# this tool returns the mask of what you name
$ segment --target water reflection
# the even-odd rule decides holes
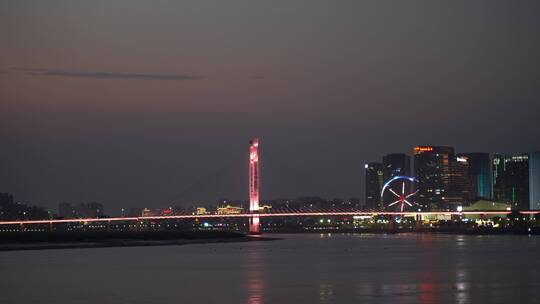
[[[461,235],[458,235],[456,238],[456,245],[458,248],[466,245],[466,240],[465,236]]]
[[[454,288],[455,292],[455,303],[466,303],[470,302],[469,289],[469,284],[466,282],[469,280],[468,276],[467,266],[466,262],[467,260],[465,256],[461,255],[456,258],[455,267],[455,284]],[[463,246],[465,242],[465,238],[462,236],[457,238],[456,243],[459,251],[459,246]]]
[[[334,293],[334,286],[332,283],[324,282],[320,282],[319,285],[319,299],[320,303],[333,303]]]
[[[456,291],[456,303],[468,303],[470,299],[469,298],[468,289],[468,284],[463,282],[458,282],[455,287]]]
[[[435,275],[432,270],[435,262],[430,254],[423,257],[424,261],[428,267],[424,270],[420,270],[417,275],[417,284],[411,286],[413,296],[414,295],[418,297],[415,302],[425,304],[435,303],[436,289],[436,279]]]
[[[256,242],[249,242],[247,250],[247,271],[246,275],[247,279],[247,284],[246,284],[248,295],[247,304],[264,304],[263,297],[265,286],[263,278],[262,267],[263,263],[261,254],[262,254],[261,250],[258,247],[260,244]]]
[[[540,237],[498,236],[483,237],[425,234],[375,235],[355,235],[349,236],[333,233],[331,237],[325,234],[282,235],[282,241],[195,245],[174,247],[111,248],[95,249],[37,251],[0,253],[0,270],[6,280],[0,280],[2,303],[41,303],[45,304],[70,303],[231,303],[250,304],[373,303],[540,303],[540,258]],[[66,280],[83,261],[85,275],[75,280]],[[171,293],[147,293],[157,289],[176,291]],[[35,292],[27,292],[19,286],[31,286]],[[57,280],[50,279],[50,273],[56,274]],[[88,294],[85,301],[81,301],[81,294]]]
[[[419,295],[420,293],[419,299],[419,303],[427,304],[434,303],[435,303],[435,284],[430,282],[429,283],[425,282],[427,283],[421,283],[419,286]]]
[[[399,302],[428,304],[437,303],[436,295],[437,289],[435,283],[421,283],[409,284],[405,283],[399,284],[400,283],[366,282],[357,286],[357,298],[365,300],[386,299],[382,302],[389,303]]]

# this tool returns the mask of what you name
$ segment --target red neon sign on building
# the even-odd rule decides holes
[[[414,150],[415,154],[426,152],[428,152],[433,151],[433,147],[427,146],[416,146],[418,147],[414,147]]]

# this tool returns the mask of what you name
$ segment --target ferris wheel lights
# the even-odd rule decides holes
[[[386,182],[381,191],[381,201],[384,197],[385,191],[387,190],[396,197],[399,199],[387,205],[387,207],[391,207],[397,204],[402,213],[406,205],[413,207],[413,203],[419,205],[415,202],[412,203],[407,199],[417,194],[419,190],[411,193],[406,193],[406,187],[405,182],[408,181],[412,183],[417,181],[415,178],[407,176],[396,176]],[[402,180],[401,187],[401,194],[399,194],[390,187],[390,184],[398,180]]]

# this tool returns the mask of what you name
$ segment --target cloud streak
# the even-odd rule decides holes
[[[14,67],[12,70],[30,75],[37,76],[62,77],[84,78],[97,79],[123,79],[146,80],[172,80],[177,81],[200,80],[205,78],[201,76],[168,74],[156,74],[134,73],[122,73],[98,71],[73,71],[49,69],[36,68]]]

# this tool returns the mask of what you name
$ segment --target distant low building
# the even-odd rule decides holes
[[[104,212],[104,208],[103,204],[95,202],[91,202],[89,203],[80,205],[81,211],[85,217],[90,218],[97,218],[105,216]]]
[[[144,208],[143,210],[142,208],[141,216],[145,217],[160,216],[161,216],[163,212],[162,211],[161,209],[154,209]]]
[[[203,207],[197,207],[196,210],[196,215],[204,215],[208,214],[207,209]]]
[[[226,206],[217,208],[217,214],[223,215],[238,214],[242,213],[244,209],[245,208],[235,206],[227,205]]]
[[[271,208],[272,210],[272,206],[270,205],[263,205],[259,206],[259,211],[262,212],[266,212],[270,211]]]
[[[42,208],[35,206],[29,206],[23,203],[19,202],[15,202],[13,196],[9,193],[0,193],[0,220],[32,220],[45,219],[50,218],[50,214]]]
[[[141,208],[130,208],[128,214],[129,217],[140,217],[142,214],[143,209]]]
[[[60,202],[58,209],[58,215],[63,218],[76,218],[78,217],[74,207],[70,204],[65,202],[61,203]]]
[[[84,203],[77,205],[72,205],[69,203],[64,202],[59,204],[59,216],[63,218],[99,218],[105,216],[104,212],[104,208],[103,204],[95,202]]]
[[[480,200],[475,203],[469,206],[466,206],[462,207],[462,211],[510,211],[512,206],[510,203],[506,203],[490,201],[486,200]]]
[[[509,203],[504,203],[485,200],[480,200],[475,203],[469,206],[462,207],[462,211],[510,211],[513,205]],[[486,224],[485,220],[485,216],[481,214],[469,214],[462,217],[464,218],[477,221],[478,224],[482,225]],[[496,217],[502,218],[506,218],[508,216],[505,214],[501,214]]]

